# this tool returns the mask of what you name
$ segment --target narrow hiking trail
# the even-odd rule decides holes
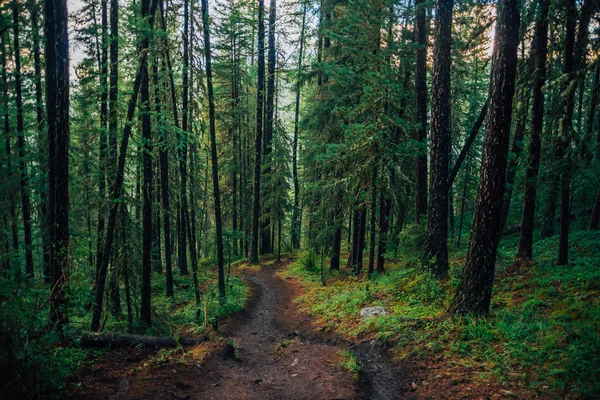
[[[73,394],[74,398],[172,399],[407,399],[402,390],[406,379],[402,370],[390,361],[385,350],[367,343],[355,345],[335,337],[325,337],[316,332],[310,316],[299,312],[292,300],[303,292],[301,284],[294,279],[281,279],[275,273],[287,264],[261,264],[261,268],[247,271],[245,278],[252,288],[253,296],[246,312],[233,316],[222,325],[220,334],[227,343],[233,343],[235,350],[223,342],[201,363],[167,363],[140,368],[134,365],[144,365],[144,359],[149,356],[141,350],[130,349],[109,351],[110,360],[96,364],[79,379],[92,379],[84,384],[87,388]],[[339,353],[344,350],[351,350],[364,367],[360,382],[341,367]]]

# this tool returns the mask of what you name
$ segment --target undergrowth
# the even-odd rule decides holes
[[[425,363],[439,362],[447,367],[434,379],[449,378],[458,370],[472,371],[473,379],[483,384],[493,382],[532,394],[600,397],[600,250],[600,234],[596,232],[576,232],[571,235],[572,258],[569,267],[555,266],[557,237],[538,242],[534,250],[535,266],[510,267],[516,248],[515,237],[504,238],[499,249],[497,272],[490,315],[486,318],[454,317],[446,313],[459,278],[466,250],[450,252],[450,278],[441,282],[433,278],[420,265],[414,242],[405,243],[398,260],[387,263],[385,275],[374,274],[369,279],[363,274],[356,279],[345,269],[328,274],[326,286],[321,285],[319,272],[305,268],[299,261],[293,264],[281,275],[301,278],[307,285],[307,292],[297,300],[301,307],[319,318],[325,329],[352,339],[371,339],[395,343],[397,357]],[[368,306],[384,306],[390,314],[362,320],[359,315],[361,308]]]
[[[91,311],[86,305],[90,304],[89,276],[87,272],[74,266],[71,272],[67,294],[69,303],[66,312],[70,321],[61,332],[49,323],[48,287],[37,280],[30,283],[22,279],[0,279],[0,389],[6,398],[62,398],[70,376],[104,351],[85,349],[79,346],[79,333],[89,329],[91,321]],[[240,277],[238,267],[233,268],[226,285],[227,298],[223,305],[219,303],[216,276],[215,272],[205,267],[199,271],[198,278],[201,295],[200,304],[196,304],[192,276],[174,276],[176,284],[174,297],[167,298],[165,292],[165,275],[154,273],[152,279],[152,310],[153,326],[147,329],[139,321],[139,304],[138,289],[135,283],[131,291],[131,323],[128,318],[125,287],[121,286],[119,291],[122,311],[118,314],[111,314],[108,296],[105,296],[105,309],[103,313],[102,330],[112,332],[139,333],[158,336],[199,337],[219,329],[219,321],[225,316],[244,310],[250,295],[250,290]]]
[[[345,350],[341,350],[338,354],[340,358],[339,363],[340,367],[348,372],[352,375],[354,379],[358,381],[363,368],[361,364],[356,357],[351,351]]]

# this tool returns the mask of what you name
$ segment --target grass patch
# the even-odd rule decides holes
[[[341,368],[345,370],[351,374],[356,381],[360,380],[360,376],[363,367],[356,357],[353,353],[347,350],[343,350],[338,352],[339,360],[338,364]]]
[[[300,278],[306,285],[306,293],[297,300],[300,307],[316,316],[326,330],[333,331],[349,339],[372,339],[395,343],[397,357],[427,363],[440,363],[451,372],[453,368],[471,371],[473,381],[485,385],[488,381],[501,385],[508,384],[526,394],[564,394],[593,397],[600,396],[600,271],[600,234],[596,232],[574,232],[571,238],[572,261],[568,267],[555,266],[557,237],[538,242],[534,251],[535,265],[514,271],[509,268],[516,250],[515,237],[505,238],[501,244],[490,316],[486,318],[452,317],[445,314],[459,279],[466,251],[450,251],[451,277],[440,282],[430,276],[419,264],[417,255],[405,250],[396,262],[388,263],[386,275],[352,277],[350,271],[344,270],[327,275],[327,286],[321,286],[319,272],[307,270],[299,261],[293,264],[281,275]],[[363,320],[359,317],[360,309],[368,306],[384,306],[390,314]]]

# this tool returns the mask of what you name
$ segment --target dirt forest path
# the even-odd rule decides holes
[[[220,330],[227,343],[233,343],[236,353],[228,346],[213,352],[202,364],[170,364],[125,374],[116,371],[113,377],[107,377],[101,385],[91,384],[87,389],[73,397],[82,398],[162,399],[405,399],[406,378],[399,367],[391,363],[384,350],[367,343],[357,345],[332,337],[324,337],[315,331],[309,316],[297,312],[293,299],[303,291],[299,281],[280,279],[275,273],[286,264],[262,264],[259,270],[247,272],[246,279],[252,287],[253,297],[247,311],[228,320]],[[354,353],[363,366],[363,375],[360,383],[339,365],[339,352],[348,349]],[[125,355],[125,360],[137,362],[135,355]]]

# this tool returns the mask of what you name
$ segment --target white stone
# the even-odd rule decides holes
[[[377,315],[386,315],[388,314],[387,310],[383,307],[376,306],[378,307],[367,307],[362,309],[360,313],[361,318],[365,319],[370,318]]]

